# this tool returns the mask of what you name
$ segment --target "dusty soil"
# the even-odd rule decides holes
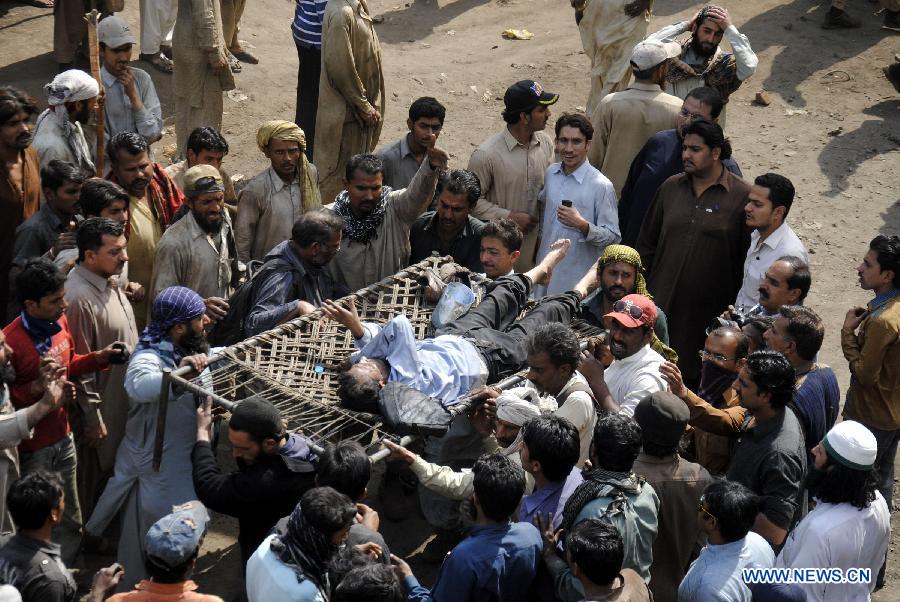
[[[747,178],[771,170],[789,175],[799,192],[789,221],[810,249],[814,283],[807,303],[824,317],[828,330],[821,358],[836,370],[843,389],[850,378],[840,351],[838,333],[847,307],[865,302],[869,295],[857,287],[854,269],[874,234],[900,232],[900,98],[880,72],[900,50],[900,38],[880,29],[880,17],[872,16],[877,4],[852,2],[849,9],[864,22],[859,30],[829,33],[819,26],[829,2],[813,0],[727,3],[735,24],[748,38],[761,59],[758,71],[731,99],[727,129],[738,160]],[[565,0],[419,0],[407,3],[397,0],[370,0],[370,8],[385,21],[376,27],[383,47],[388,99],[383,142],[394,140],[405,131],[407,105],[421,95],[434,95],[449,108],[440,144],[450,152],[454,167],[464,167],[474,146],[501,127],[502,93],[509,84],[520,79],[535,79],[562,96],[553,112],[571,111],[586,104],[589,63],[583,52],[571,9]],[[258,66],[246,65],[237,78],[238,91],[225,100],[224,132],[232,148],[226,162],[231,173],[250,177],[266,166],[255,144],[256,127],[269,118],[294,118],[297,61],[289,29],[294,4],[283,0],[256,0],[244,16],[241,35],[262,59]],[[41,99],[41,86],[53,76],[51,12],[3,0],[0,4],[0,83],[19,85]],[[234,541],[236,522],[225,517],[215,517],[197,578],[204,590],[233,600],[239,589],[239,557]],[[399,523],[382,522],[386,538],[396,553],[411,555],[431,534],[421,517],[413,516]],[[701,3],[681,0],[657,0],[650,31],[689,16]],[[167,118],[167,135],[155,146],[160,152],[173,144],[170,78],[137,63],[153,75]],[[874,596],[874,600],[900,600],[897,556],[891,556],[887,587]],[[499,33],[508,28],[526,28],[536,35],[531,41],[507,41]],[[423,562],[416,554],[410,559],[424,583],[432,579],[438,565]],[[766,107],[750,105],[756,91],[766,89],[773,103]],[[137,30],[137,3],[131,0],[123,14]],[[106,559],[90,558],[90,567]]]

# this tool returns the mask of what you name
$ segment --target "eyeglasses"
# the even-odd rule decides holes
[[[614,304],[613,308],[615,312],[622,313],[628,313],[633,318],[637,320],[641,319],[644,313],[642,308],[629,299],[628,300],[622,299]]]
[[[698,506],[698,510],[709,517],[717,521],[717,517],[707,510],[704,506],[704,500],[702,497]]]
[[[719,353],[712,353],[705,350],[701,350],[697,353],[702,360],[715,360],[723,362],[730,361],[734,358],[729,358]]]

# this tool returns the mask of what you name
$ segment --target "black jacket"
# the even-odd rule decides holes
[[[199,500],[211,510],[239,518],[239,542],[244,567],[249,558],[279,520],[292,512],[303,493],[314,486],[315,473],[314,462],[316,458],[302,438],[297,435],[291,435],[286,448],[290,452],[271,455],[261,454],[253,465],[243,465],[240,470],[225,474],[219,468],[209,442],[196,442],[192,452],[194,486]]]

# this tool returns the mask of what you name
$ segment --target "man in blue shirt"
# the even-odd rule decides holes
[[[319,83],[321,70],[321,42],[322,22],[327,0],[297,0],[294,17],[291,28],[298,55],[298,70],[295,123],[306,133],[306,154],[309,161],[313,162],[313,149],[315,134],[315,125],[318,102]]]
[[[520,469],[504,456],[495,454],[481,457],[473,466],[475,523],[467,538],[452,550],[442,565],[431,591],[421,586],[407,563],[397,556],[390,556],[397,575],[402,577],[407,588],[409,602],[453,601],[518,602],[525,599],[540,561],[542,546],[541,535],[533,525],[521,522],[511,523],[509,518],[521,500],[525,485],[524,477]]]
[[[532,493],[523,497],[519,512],[519,521],[531,523],[536,515],[544,516],[553,512],[554,520],[553,524],[557,528],[562,519],[562,511],[569,496],[582,481],[581,470],[574,470],[580,455],[580,441],[578,431],[572,423],[567,419],[552,415],[538,417],[528,420],[521,428],[522,440],[520,456],[523,469],[534,477],[534,489]]]
[[[724,105],[721,94],[711,87],[698,87],[689,92],[676,119],[676,128],[662,131],[651,136],[632,162],[618,205],[621,244],[635,246],[644,217],[654,198],[657,190],[666,179],[684,171],[682,156],[683,128],[689,123],[697,119],[705,119],[716,124]],[[738,176],[743,174],[733,158],[722,160],[723,167]]]

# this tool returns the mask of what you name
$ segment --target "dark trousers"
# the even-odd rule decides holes
[[[308,161],[313,162],[313,152],[321,66],[321,50],[303,46],[295,42],[298,55],[298,69],[296,103],[295,123],[304,131],[306,139],[306,153]]]
[[[444,328],[440,334],[453,334],[472,340],[484,356],[489,369],[488,382],[492,383],[520,371],[527,360],[525,345],[526,338],[543,325],[554,322],[568,324],[580,309],[581,296],[573,291],[545,297],[524,316],[517,320],[528,299],[531,289],[531,282],[521,274],[499,278],[480,304]]]

